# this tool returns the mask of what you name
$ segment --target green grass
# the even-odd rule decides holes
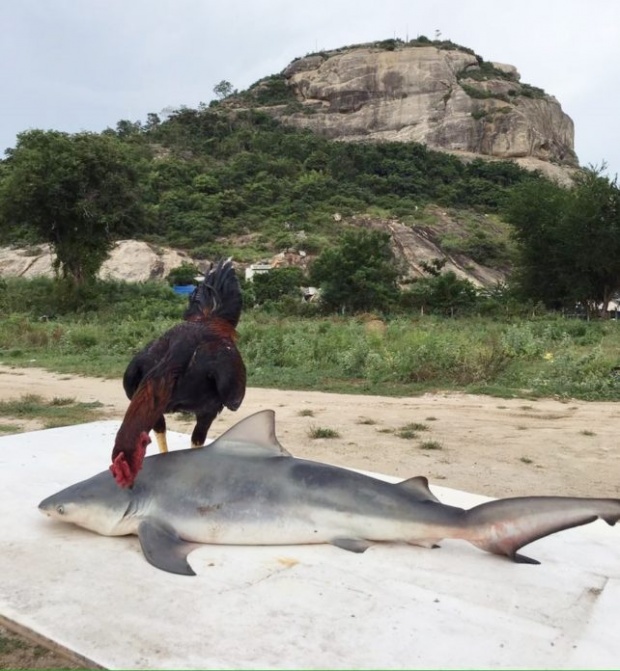
[[[422,423],[412,422],[414,423],[409,423],[401,427],[395,431],[395,435],[401,438],[406,439],[412,439],[416,438],[419,431],[428,431],[428,426]]]
[[[11,434],[18,433],[22,431],[22,426],[17,424],[6,423],[8,424],[0,424],[0,433],[4,433]]]
[[[423,423],[413,422],[401,427],[401,430],[421,431],[425,431],[429,430],[429,427],[425,424]]]
[[[417,315],[384,317],[386,329],[380,333],[367,331],[364,320],[354,317],[286,317],[260,310],[245,310],[240,321],[238,345],[248,369],[248,386],[399,396],[410,396],[441,390],[488,394],[504,398],[577,398],[587,400],[620,400],[620,378],[612,372],[620,363],[620,322],[587,322],[550,315],[532,319],[468,317],[454,319]],[[112,285],[96,300],[92,298],[93,310],[67,311],[52,301],[47,284],[23,280],[7,281],[0,288],[0,362],[10,365],[42,367],[62,373],[120,379],[131,356],[156,336],[179,322],[186,300],[147,285],[131,287]]]
[[[423,450],[440,450],[444,448],[441,443],[435,440],[428,440],[420,443],[419,448]]]
[[[322,427],[311,427],[308,431],[308,436],[312,439],[328,439],[339,438],[340,436],[339,432],[330,428]]]
[[[46,401],[40,395],[28,394],[15,399],[0,402],[0,417],[8,417],[13,419],[40,420],[45,428],[53,428],[98,420],[103,414],[97,410],[104,404],[97,402],[86,403],[78,402],[71,398],[54,398],[50,401]],[[6,425],[0,431],[6,431]]]

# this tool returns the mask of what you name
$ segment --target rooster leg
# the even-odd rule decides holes
[[[213,421],[219,412],[217,410],[214,412],[197,415],[196,418],[196,424],[192,433],[191,440],[191,447],[199,447],[204,445],[208,431]]]
[[[159,449],[160,453],[164,452],[168,452],[168,449],[166,435],[166,424],[165,419],[162,414],[155,423],[153,429]]]

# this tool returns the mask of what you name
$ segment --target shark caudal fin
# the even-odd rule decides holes
[[[510,498],[485,503],[467,511],[464,519],[465,531],[462,537],[478,547],[489,552],[507,556],[516,562],[539,564],[536,560],[520,555],[517,551],[524,546],[536,540],[560,531],[592,522],[599,518],[613,526],[620,518],[620,499],[607,499],[556,497],[532,497]]]

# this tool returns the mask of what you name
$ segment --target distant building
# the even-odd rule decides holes
[[[271,263],[265,261],[252,264],[245,269],[245,277],[246,281],[252,281],[254,274],[264,274],[268,272],[272,269]]]

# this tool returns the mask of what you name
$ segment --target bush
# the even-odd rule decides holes
[[[195,284],[195,277],[200,274],[199,268],[194,264],[183,262],[181,265],[171,270],[166,279],[169,285],[186,285]]]

